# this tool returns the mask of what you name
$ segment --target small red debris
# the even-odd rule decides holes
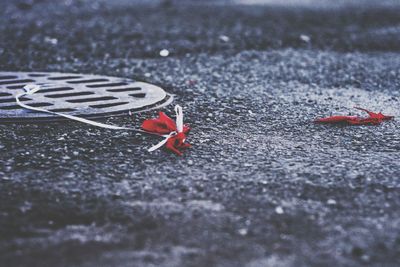
[[[315,122],[318,123],[341,124],[352,125],[377,125],[384,121],[393,119],[395,117],[393,116],[388,116],[384,115],[381,113],[375,113],[362,108],[356,107],[354,108],[364,111],[368,113],[369,117],[365,118],[360,117],[356,116],[333,116],[324,118],[316,119]]]
[[[183,116],[181,107],[177,106],[175,109],[177,114],[177,122],[174,121],[163,112],[159,112],[159,117],[157,118],[145,120],[142,124],[142,129],[148,132],[162,135],[167,138],[157,145],[150,149],[150,151],[154,150],[163,145],[169,150],[175,153],[180,156],[184,153],[180,150],[191,147],[191,144],[185,143],[186,137],[190,130],[189,126],[183,124]]]

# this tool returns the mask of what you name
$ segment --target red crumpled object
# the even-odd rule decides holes
[[[375,113],[362,108],[357,107],[353,107],[355,108],[364,111],[368,113],[369,117],[365,118],[360,117],[356,116],[333,116],[324,118],[316,119],[315,122],[318,123],[341,124],[352,125],[377,125],[383,122],[383,121],[390,120],[394,118],[394,116],[388,116],[384,115],[381,113]]]
[[[169,117],[163,112],[159,112],[159,118],[149,119],[145,120],[142,124],[142,129],[148,132],[163,135],[168,135],[174,132],[176,134],[171,135],[168,139],[165,145],[166,149],[171,151],[180,156],[184,155],[181,150],[192,146],[188,143],[186,143],[186,136],[190,131],[190,127],[187,125],[183,125],[183,131],[178,133],[176,122]]]

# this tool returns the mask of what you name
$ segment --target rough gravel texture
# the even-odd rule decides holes
[[[400,117],[400,5],[361,5],[356,1],[333,9],[326,5],[322,7],[243,6],[212,1],[197,2],[153,1],[146,3],[123,1],[2,1],[0,10],[0,70],[79,72],[135,78],[157,84],[177,95],[176,102],[184,106],[185,119],[193,128],[189,140],[194,146],[181,158],[161,150],[149,154],[145,149],[158,141],[153,137],[100,129],[72,122],[43,125],[0,125],[0,266],[244,266],[248,267],[349,266],[400,266],[400,127],[397,119],[377,126],[349,127],[314,125],[313,118],[335,114],[363,114],[351,108],[356,105]],[[139,125],[142,120],[157,114],[150,111],[132,118],[128,116],[109,118],[107,122],[122,125]],[[163,48],[171,50],[170,57],[162,58],[158,53]],[[164,110],[172,115],[172,105]]]

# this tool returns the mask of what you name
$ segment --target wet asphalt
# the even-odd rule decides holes
[[[0,71],[47,71],[89,73],[132,78],[156,84],[176,95],[175,102],[184,107],[185,121],[193,128],[187,140],[194,146],[180,158],[163,150],[149,153],[145,150],[159,139],[123,131],[106,130],[71,122],[44,124],[16,124],[0,125],[0,266],[261,266],[400,266],[400,127],[397,119],[375,126],[348,127],[313,124],[313,118],[332,115],[364,115],[351,107],[358,106],[400,117],[400,5],[390,1],[369,1],[365,6],[354,0],[333,7],[327,3],[320,6],[244,5],[214,1],[44,1],[3,1],[0,10]],[[155,110],[132,116],[111,117],[104,122],[137,127],[143,119],[156,116]],[[161,57],[158,52],[164,48],[170,51],[169,57]],[[173,105],[163,110],[173,116]]]

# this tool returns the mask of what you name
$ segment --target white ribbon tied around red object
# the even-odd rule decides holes
[[[167,143],[168,140],[173,136],[178,133],[174,131],[167,135],[162,135],[145,131],[138,129],[127,127],[118,126],[106,124],[71,115],[55,112],[40,108],[27,105],[21,102],[20,99],[21,97],[34,94],[42,88],[38,85],[34,84],[28,84],[23,87],[25,91],[17,94],[15,98],[18,105],[26,109],[57,115],[65,118],[98,127],[115,130],[125,130],[138,132],[160,136],[166,138],[147,150],[151,152],[158,149]],[[178,105],[175,106],[177,131],[182,133],[183,129],[183,114],[182,107]]]

